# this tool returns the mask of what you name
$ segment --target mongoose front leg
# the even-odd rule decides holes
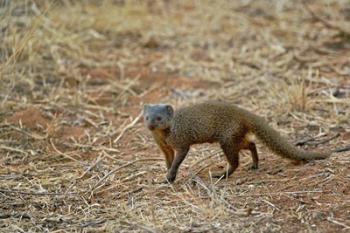
[[[167,144],[165,144],[167,143],[162,141],[158,143],[159,146],[163,153],[165,157],[167,169],[169,170],[171,167],[172,163],[174,159],[174,151],[172,147]]]
[[[189,146],[185,146],[187,147],[184,147],[176,149],[176,155],[174,160],[171,166],[170,171],[169,169],[166,178],[168,182],[173,183],[175,180],[177,172],[178,169],[181,164],[186,156],[189,150]]]
[[[221,173],[212,175],[213,178],[224,178],[228,177],[236,170],[239,165],[239,149],[238,145],[233,144],[229,143],[225,143],[220,145],[226,157],[229,164],[229,166],[228,170]]]
[[[258,169],[258,160],[259,162],[258,154],[255,143],[251,142],[250,142],[248,146],[249,151],[250,150],[253,162],[252,167],[251,165],[251,169]]]

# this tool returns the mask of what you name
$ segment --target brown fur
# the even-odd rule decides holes
[[[178,109],[175,113],[170,105],[153,105],[149,108],[144,110],[145,123],[151,130],[155,140],[165,155],[168,170],[167,179],[170,183],[175,180],[178,168],[189,150],[191,145],[200,143],[211,142],[218,142],[223,150],[229,164],[229,169],[223,173],[213,176],[215,177],[230,176],[239,165],[239,151],[243,149],[247,149],[251,151],[253,162],[252,168],[258,168],[258,155],[255,144],[251,137],[253,133],[258,138],[274,152],[283,157],[294,160],[307,160],[324,159],[328,157],[330,153],[307,152],[299,149],[289,143],[276,131],[270,127],[264,119],[256,115],[234,105],[225,102],[217,101],[210,101]],[[154,118],[160,120],[158,125]],[[176,155],[174,159],[174,151],[176,151]]]

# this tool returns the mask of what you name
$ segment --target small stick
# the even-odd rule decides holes
[[[232,57],[232,59],[233,61],[238,63],[242,65],[244,65],[256,70],[261,70],[261,68],[257,65],[251,62],[243,60],[237,57]]]
[[[78,160],[58,150],[55,146],[51,138],[50,141],[51,145],[56,152],[61,155],[67,158],[76,162],[80,163],[82,162]]]
[[[133,121],[124,128],[118,136],[113,142],[113,143],[117,143],[125,133],[126,131],[134,126],[142,116],[142,111]]]
[[[12,125],[8,124],[7,126],[14,130],[15,130],[28,136],[38,140],[43,140],[47,138],[48,137],[48,133],[45,134],[47,135],[42,136],[35,133],[29,133],[20,128],[16,127]]]
[[[73,195],[77,195],[82,193],[84,192],[80,192],[64,193],[55,193],[33,192],[28,192],[15,190],[5,189],[0,189],[0,193],[12,193],[26,195],[44,196],[46,195],[49,196],[60,196]]]
[[[340,133],[338,133],[333,136],[327,139],[325,139],[321,141],[313,143],[309,143],[312,145],[317,145],[324,144],[340,136]]]
[[[314,18],[320,22],[325,26],[328,28],[336,30],[348,36],[350,36],[350,31],[348,31],[345,29],[335,24],[329,22],[323,18],[319,16],[314,12],[313,12],[309,6],[306,2],[305,0],[301,2],[305,7],[305,8],[311,15]]]
[[[339,225],[343,227],[345,228],[343,229],[350,229],[350,226],[347,225],[338,221],[333,219],[334,218],[328,217],[327,219],[328,221],[333,223],[337,225]]]
[[[125,164],[117,167],[113,169],[109,172],[103,177],[88,191],[86,192],[91,192],[95,190],[98,186],[112,174],[123,168],[127,167],[134,164],[138,162],[151,161],[157,161],[164,160],[161,158],[149,158],[147,159],[138,159]]]
[[[82,223],[80,226],[82,228],[83,228],[99,225],[104,223],[108,220],[104,219],[98,219],[100,220],[95,220],[87,222]]]
[[[334,150],[332,151],[338,153],[341,152],[350,151],[350,145],[347,145],[347,146],[340,148],[338,148]]]
[[[279,192],[267,193],[251,194],[246,194],[246,193],[241,195],[237,195],[237,197],[242,197],[242,196],[244,197],[251,196],[255,197],[253,196],[266,196],[273,195],[290,194],[300,194],[317,193],[328,193],[331,191],[323,191],[312,190],[308,191],[298,191],[290,192],[292,191]]]
[[[280,208],[276,207],[277,206],[272,203],[264,199],[261,200],[275,209],[280,210]]]
[[[326,143],[340,136],[340,134],[338,133],[333,136],[327,139],[322,140],[318,142],[310,143],[308,142],[315,141],[317,137],[307,138],[299,141],[295,143],[296,146],[300,146],[308,144],[311,145],[318,145]]]
[[[6,146],[4,145],[0,145],[0,149],[1,149],[13,152],[18,152],[24,154],[28,154],[24,151],[16,148]]]
[[[311,141],[314,141],[316,139],[311,137],[310,138],[306,138],[296,142],[295,145],[297,146],[301,146],[306,144]]]
[[[101,161],[105,158],[104,155],[103,156],[99,156],[95,161],[94,163],[90,165],[88,169],[85,170],[83,174],[76,179],[77,180],[82,178],[90,171],[96,166],[99,165],[97,164],[101,162],[99,161]]]

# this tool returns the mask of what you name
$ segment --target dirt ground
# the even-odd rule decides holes
[[[335,153],[328,159],[297,164],[274,155],[263,145],[258,143],[260,166],[258,170],[248,170],[252,160],[248,152],[241,153],[240,167],[230,178],[221,180],[211,179],[209,174],[226,168],[226,162],[217,144],[194,145],[180,168],[175,184],[162,184],[166,174],[165,162],[150,133],[142,124],[142,104],[159,102],[173,104],[175,108],[206,100],[219,99],[229,101],[264,117],[291,142],[306,150],[321,151],[346,147],[350,142],[350,2],[343,0],[297,1],[275,0],[243,1],[109,0],[69,1],[13,1],[1,0],[0,6],[0,232],[350,232],[350,151]]]

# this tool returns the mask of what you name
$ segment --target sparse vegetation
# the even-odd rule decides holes
[[[342,152],[324,161],[318,161],[297,166],[272,154],[265,147],[260,146],[261,163],[258,171],[248,171],[251,158],[243,153],[240,167],[230,179],[220,181],[209,179],[209,173],[222,169],[226,164],[217,145],[206,144],[193,147],[181,168],[174,185],[159,184],[164,180],[166,172],[164,159],[142,123],[140,112],[144,102],[168,102],[176,106],[180,106],[209,99],[225,99],[265,117],[271,124],[294,142],[308,149],[321,150],[346,146],[350,140],[350,42],[349,38],[350,4],[346,0],[290,1],[283,0],[259,1],[96,0],[82,1],[61,0],[57,1],[32,0],[20,1],[0,0],[0,202],[0,232],[345,232],[350,230],[350,152]]]

